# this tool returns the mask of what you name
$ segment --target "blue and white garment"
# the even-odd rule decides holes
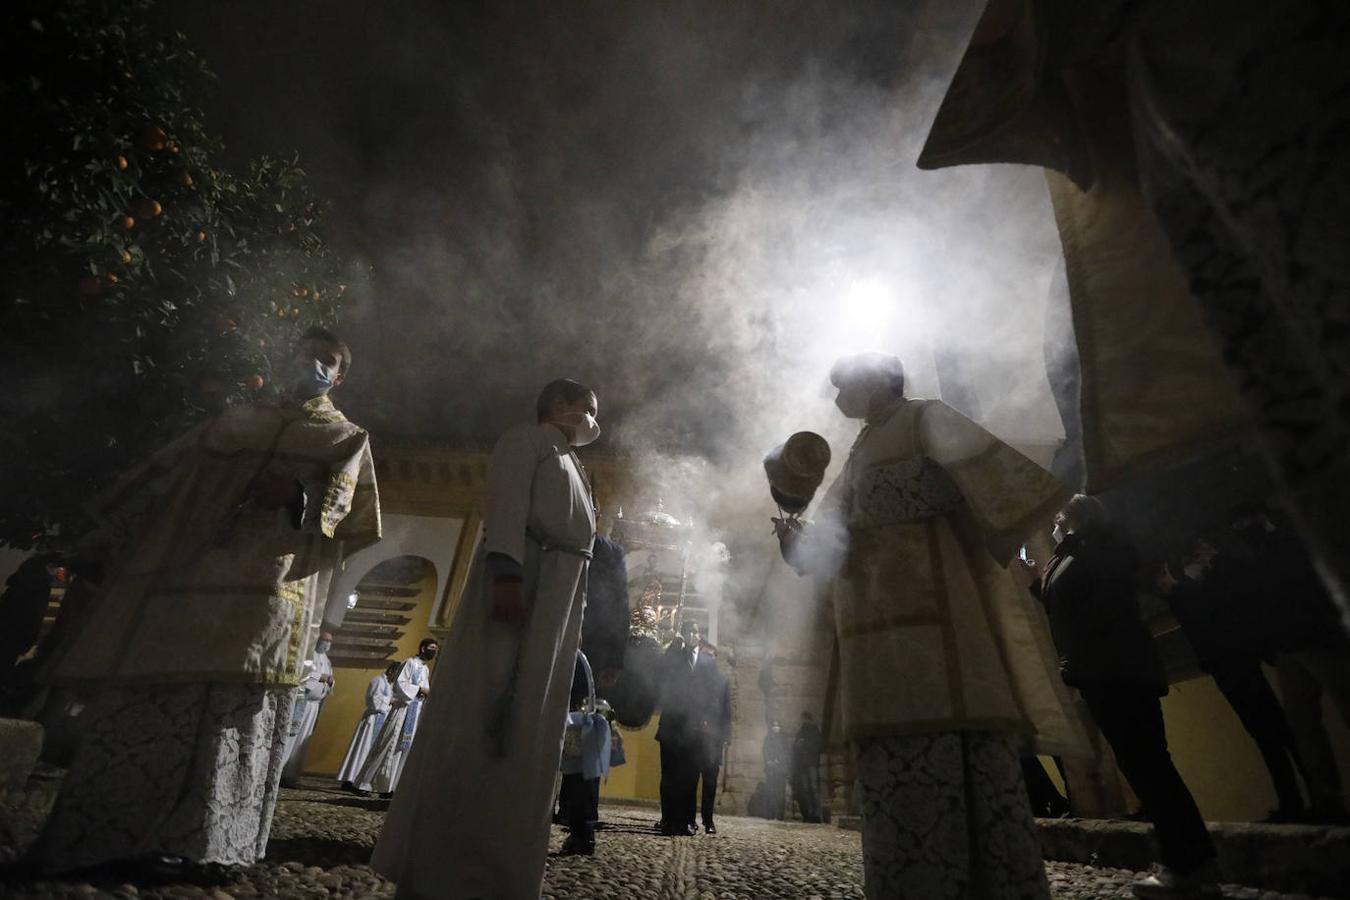
[[[358,722],[346,755],[336,778],[341,783],[352,782],[358,777],[379,735],[389,711],[392,694],[392,684],[383,672],[370,679],[366,694],[364,711]]]
[[[578,649],[577,656],[582,665],[588,685],[588,697],[582,709],[568,713],[560,766],[561,774],[580,774],[587,780],[607,777],[611,762],[612,747],[610,725],[605,716],[596,709],[597,704],[592,671],[588,660],[583,652]]]

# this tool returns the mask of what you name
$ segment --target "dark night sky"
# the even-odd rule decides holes
[[[162,15],[189,35],[221,80],[206,109],[234,159],[299,150],[318,191],[334,200],[335,244],[373,266],[374,280],[343,315],[358,363],[340,401],[352,416],[375,430],[485,440],[528,413],[539,384],[564,373],[600,389],[603,421],[647,442],[712,450],[729,431],[760,440],[745,420],[764,413],[765,396],[788,381],[815,386],[825,372],[808,350],[820,329],[796,313],[830,305],[820,286],[848,284],[854,270],[915,281],[908,255],[950,259],[951,272],[923,273],[924,284],[959,284],[961,297],[1009,296],[1007,265],[960,248],[950,229],[986,229],[1017,259],[1054,251],[1046,233],[997,232],[989,216],[944,220],[940,216],[1044,195],[1035,176],[999,181],[917,174],[912,165],[935,102],[957,57],[976,4],[926,3],[938,11],[906,12],[883,2],[371,2],[364,0],[204,3],[166,0]],[[886,224],[912,214],[925,185],[936,187],[937,218],[885,239]],[[939,299],[923,311],[928,334],[940,329],[938,310],[956,301]],[[989,274],[990,283],[971,290],[972,271]]]

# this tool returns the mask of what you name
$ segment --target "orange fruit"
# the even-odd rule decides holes
[[[163,210],[162,205],[157,201],[147,198],[138,202],[136,211],[139,216],[148,219],[153,218],[161,214]]]
[[[168,143],[168,138],[166,132],[161,128],[157,126],[148,126],[143,133],[143,143],[146,148],[153,151],[159,151],[165,149]]]
[[[205,230],[199,230],[196,237],[199,242],[204,242],[207,237]]]
[[[121,254],[121,258],[123,263],[127,265],[132,264],[133,260],[133,256],[129,250],[123,250]]]
[[[194,182],[191,174],[186,170],[181,170],[178,174],[178,180],[179,184],[185,187],[189,187],[193,185]]]
[[[119,171],[126,171],[129,166],[129,162],[126,156],[118,154],[116,158],[116,166]]]
[[[176,155],[180,153],[181,147],[175,140],[175,142],[171,142],[166,146],[170,153]]]
[[[125,230],[130,230],[135,227],[136,221],[133,217],[128,215],[121,218],[118,224]]]
[[[293,289],[293,292],[296,297],[303,298],[307,296],[309,292],[307,288],[301,287],[297,287]]]
[[[116,285],[120,280],[116,273],[109,271],[104,274],[103,278],[105,282],[110,285]]]
[[[265,383],[263,377],[259,374],[255,373],[247,378],[245,384],[250,391],[256,391],[261,389]]]
[[[216,320],[216,329],[222,334],[234,333],[238,326],[236,321],[226,318],[221,318]]]

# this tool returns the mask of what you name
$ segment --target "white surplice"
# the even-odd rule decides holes
[[[392,684],[383,672],[373,677],[369,683],[365,698],[365,710],[357,725],[337,778],[340,783],[353,782],[358,778],[390,709]]]
[[[550,424],[513,428],[499,440],[490,459],[484,541],[438,665],[438,692],[425,711],[424,734],[409,758],[402,789],[393,802],[371,861],[374,868],[398,883],[398,898],[521,900],[540,897],[549,839],[551,804],[581,626],[587,559],[594,540],[594,513],[588,480],[562,433]],[[487,554],[498,554],[520,564],[532,610],[522,629],[490,620],[491,582],[483,562]],[[489,733],[490,725],[501,722],[500,740]],[[514,700],[505,701],[515,668]]]
[[[422,702],[419,698],[419,692],[430,688],[429,672],[425,661],[414,655],[402,664],[391,694],[390,707],[364,765],[354,781],[361,790],[390,794],[396,790],[409,751],[419,723]],[[406,742],[403,735],[409,714],[419,716],[414,719]]]
[[[288,745],[287,759],[282,771],[282,781],[289,786],[293,785],[302,773],[308,746],[323,704],[335,685],[323,680],[323,676],[332,676],[333,670],[328,655],[316,651],[307,672],[302,678],[297,690],[296,703],[304,705],[297,715],[293,714],[292,729]]]

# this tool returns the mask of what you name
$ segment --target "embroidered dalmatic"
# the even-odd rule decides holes
[[[297,686],[317,605],[320,613],[337,560],[379,540],[380,514],[368,434],[345,418],[325,394],[296,407],[234,407],[157,454],[149,465],[119,486],[119,495],[132,491],[158,473],[169,471],[173,480],[165,501],[133,544],[128,560],[117,568],[55,674],[59,680],[109,683],[211,681]],[[291,478],[304,486],[305,508],[299,529],[290,509],[262,509],[246,499],[251,487],[268,477]]]
[[[832,593],[839,653],[839,701],[847,739],[958,731],[1008,731],[1034,739],[1043,753],[1086,753],[1086,737],[1078,718],[1070,712],[1045,618],[1028,591],[1018,585],[1006,566],[1032,531],[1047,524],[1069,494],[1049,473],[959,413],[939,401],[903,400],[862,430],[842,472],[823,501],[816,527],[808,529],[803,554],[816,572],[835,575]]]
[[[1086,735],[1066,700],[1049,631],[1038,605],[1005,568],[1024,540],[1062,505],[1068,494],[1046,471],[940,401],[900,400],[863,427],[843,470],[789,558],[800,568],[831,576],[839,668],[838,696],[845,737],[852,743],[859,771],[866,897],[978,897],[990,900],[1048,900],[1049,892],[1018,758],[1033,743],[1046,753],[1086,753]]]
[[[336,561],[380,538],[380,514],[368,437],[321,395],[299,406],[234,408],[185,435],[119,483],[107,505],[134,504],[156,484],[168,485],[55,668],[58,680],[88,684],[92,697],[82,725],[83,739],[34,854],[49,869],[66,869],[155,854],[177,855],[196,862],[250,864],[264,854],[292,720],[292,706],[317,606],[324,601]],[[291,479],[303,485],[303,508],[262,509],[247,498],[262,478]]]

